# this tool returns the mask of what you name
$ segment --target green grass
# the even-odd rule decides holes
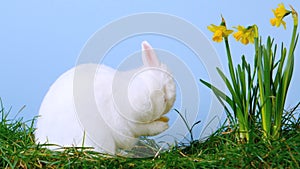
[[[180,144],[168,151],[159,154],[155,157],[147,158],[135,158],[115,157],[94,152],[87,149],[75,148],[64,148],[63,151],[51,151],[42,147],[43,146],[34,144],[33,125],[34,119],[26,122],[21,119],[8,120],[8,113],[3,107],[0,110],[1,117],[0,128],[0,168],[300,168],[300,123],[298,115],[295,119],[295,111],[290,111],[284,118],[284,123],[282,132],[282,136],[278,140],[268,141],[261,139],[262,135],[262,131],[257,130],[259,127],[250,130],[253,140],[246,144],[239,143],[235,136],[235,124],[225,125],[203,142],[192,142],[188,145]],[[261,124],[257,121],[257,125]]]

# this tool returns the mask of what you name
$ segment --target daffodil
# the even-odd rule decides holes
[[[258,36],[255,27],[257,25],[250,26],[246,28],[243,26],[239,25],[239,26],[233,28],[237,29],[237,32],[233,34],[233,36],[236,40],[241,42],[242,43],[246,45],[250,42],[250,43],[254,43],[254,38]]]
[[[233,31],[234,30],[228,30],[226,27],[225,21],[223,17],[222,16],[222,21],[220,25],[221,26],[217,26],[213,24],[211,24],[211,25],[207,27],[210,31],[214,33],[213,38],[212,36],[213,41],[218,42],[222,42],[223,38],[227,38]]]
[[[211,24],[211,25],[207,27],[210,31],[214,33],[213,38],[212,37],[213,41],[218,42],[222,42],[223,38],[223,37],[227,37],[234,31],[230,30],[226,30],[228,29],[224,26],[223,25],[217,26],[213,24]]]
[[[270,21],[271,25],[274,26],[278,27],[282,24],[284,27],[285,30],[286,28],[286,24],[283,20],[283,18],[291,13],[291,11],[287,10],[284,6],[284,4],[280,3],[282,4],[279,4],[277,8],[274,11],[274,9],[272,10],[274,14],[275,18],[272,18]]]

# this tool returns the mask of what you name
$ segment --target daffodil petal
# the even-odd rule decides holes
[[[271,20],[270,18],[270,22],[272,26],[275,26],[276,22],[276,18],[272,18]]]
[[[215,31],[216,33],[216,31],[218,28],[219,27],[213,24],[212,24],[208,26],[207,29],[214,33]]]

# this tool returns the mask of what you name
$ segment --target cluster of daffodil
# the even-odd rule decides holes
[[[243,26],[239,25],[236,27],[232,27],[238,30],[233,35],[236,40],[246,45],[250,42],[250,43],[254,43],[254,37],[258,37],[256,25],[249,26],[246,28]],[[208,25],[208,29],[214,33],[213,37],[213,41],[220,42],[222,42],[224,37],[225,38],[227,39],[229,35],[233,33],[235,31],[227,29],[226,26],[224,18],[222,16],[222,21],[220,25],[221,26],[217,26],[213,24],[212,23],[209,27]]]
[[[279,4],[277,8],[273,12],[275,17],[270,20],[271,25],[278,27],[281,25],[286,29],[286,24],[283,19],[292,14],[294,26],[292,34],[291,41],[288,52],[282,43],[279,54],[279,58],[276,62],[276,55],[277,45],[273,45],[273,40],[269,36],[266,44],[262,44],[262,38],[259,37],[257,25],[252,25],[247,27],[241,26],[234,27],[237,31],[233,33],[235,31],[227,29],[224,18],[219,26],[213,25],[208,26],[208,29],[214,33],[212,40],[220,43],[224,40],[226,48],[230,80],[220,69],[216,69],[225,83],[231,95],[230,97],[215,87],[211,84],[203,80],[200,81],[213,90],[219,100],[224,106],[228,116],[233,121],[237,124],[238,129],[238,133],[237,137],[241,140],[251,141],[251,134],[250,130],[254,127],[254,116],[259,115],[261,123],[264,138],[278,139],[280,135],[282,119],[286,97],[293,72],[294,64],[294,53],[298,37],[297,33],[298,19],[297,12],[290,6],[291,10],[287,10],[283,4]],[[250,43],[254,43],[254,64],[253,69],[242,55],[242,63],[237,65],[234,69],[231,55],[228,38],[232,32],[235,39],[246,45]],[[227,105],[229,105],[234,115],[233,117]]]

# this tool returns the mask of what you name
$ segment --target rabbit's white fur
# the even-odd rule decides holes
[[[50,88],[43,101],[40,108],[35,135],[37,143],[46,143],[57,144],[63,146],[77,146],[94,147],[96,151],[105,152],[115,154],[118,148],[129,149],[133,147],[138,140],[138,136],[149,136],[158,134],[164,131],[168,128],[168,120],[164,115],[170,110],[174,103],[176,90],[174,80],[164,64],[161,64],[152,48],[147,42],[143,42],[142,45],[143,54],[142,58],[144,65],[138,69],[126,72],[120,72],[104,65],[90,64],[83,64],[75,67],[61,75]],[[78,113],[82,113],[81,107],[89,114],[84,120],[93,120],[100,114],[96,125],[87,130],[78,115]],[[89,80],[88,77],[93,77],[94,98],[92,98],[85,92],[84,83]],[[79,88],[74,89],[74,83],[79,83]],[[92,107],[92,103],[96,103],[96,107]],[[74,75],[80,80],[75,81]],[[92,139],[94,135],[98,139]]]

